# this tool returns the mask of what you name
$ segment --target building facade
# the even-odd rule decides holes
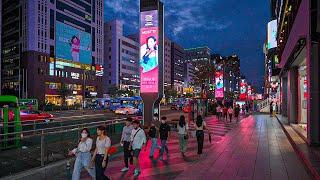
[[[166,36],[164,39],[164,85],[165,89],[167,87],[171,87],[171,63],[172,65],[171,58],[171,42]]]
[[[105,23],[104,27],[106,44],[105,45],[105,66],[106,74],[104,82],[104,87],[109,88],[107,87],[116,86],[122,89],[131,90],[138,95],[139,91],[140,79],[139,68],[139,43],[133,38],[128,38],[123,35],[123,23],[118,20],[114,20],[109,22]]]
[[[176,90],[178,93],[178,94],[183,92],[184,82],[184,71],[185,55],[185,51],[183,47],[182,47],[178,44],[174,42],[172,42],[171,45],[171,84],[172,88]]]
[[[3,17],[2,40],[3,49],[2,54],[2,87],[3,94],[8,94],[15,95],[20,98],[34,98],[38,99],[40,104],[48,103],[58,105],[66,104],[71,105],[79,104],[83,103],[85,98],[89,98],[98,96],[102,96],[102,87],[98,85],[102,83],[102,75],[100,71],[103,64],[103,30],[104,2],[101,0],[89,1],[45,0],[22,0],[18,1],[4,0],[2,6],[3,10],[2,13]]]
[[[279,61],[278,68],[280,68],[280,73],[281,109],[281,114],[288,118],[288,122],[299,132],[310,145],[320,143],[320,124],[318,120],[319,115],[319,89],[319,58],[320,24],[319,15],[320,7],[317,0],[296,0],[290,1],[286,0],[282,1],[270,1],[275,4],[271,6],[276,16],[278,32],[276,38],[278,46],[277,47],[277,54]]]

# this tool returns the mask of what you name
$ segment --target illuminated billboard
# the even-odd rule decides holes
[[[243,79],[240,84],[240,100],[246,100],[247,98],[247,84]]]
[[[277,20],[272,20],[274,21],[270,21],[268,24],[268,42],[267,46],[269,50],[270,49],[277,47]]]
[[[91,34],[80,30],[75,28],[71,26],[58,21],[56,23],[56,58],[59,58],[73,61],[74,62],[79,62],[85,64],[92,64],[92,51],[91,44],[92,46],[91,38]]]
[[[223,98],[224,96],[224,86],[223,77],[223,73],[222,71],[218,71],[216,72],[215,73],[215,86],[216,84],[215,91],[215,97],[218,98]]]
[[[145,11],[140,13],[140,93],[157,93],[159,88],[158,87],[159,78],[158,47],[158,42],[159,44],[158,37],[158,10],[153,10],[151,11]]]

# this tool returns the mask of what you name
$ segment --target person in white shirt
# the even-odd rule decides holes
[[[185,116],[181,115],[180,118],[177,128],[178,130],[179,139],[180,151],[184,157],[187,147],[188,131],[188,125],[185,120]]]
[[[76,156],[76,160],[74,166],[74,168],[72,176],[72,180],[79,180],[81,174],[82,168],[85,168],[89,174],[94,180],[95,178],[95,173],[94,169],[90,167],[90,163],[91,155],[90,151],[92,147],[93,141],[90,137],[90,134],[87,128],[83,128],[81,132],[81,138],[79,141],[77,148],[76,148],[69,152],[69,156],[74,155]]]
[[[233,112],[233,110],[231,106],[228,108],[228,112],[230,123],[232,122]]]
[[[104,174],[108,161],[108,153],[111,146],[111,142],[110,138],[106,135],[106,128],[103,126],[99,126],[97,129],[97,134],[98,136],[96,142],[96,147],[93,156],[91,160],[91,164],[95,164],[96,176],[96,180],[103,180],[110,179]]]
[[[132,130],[131,137],[131,144],[130,146],[133,152],[133,161],[135,168],[134,172],[134,176],[138,176],[140,173],[140,171],[139,160],[138,160],[140,152],[144,144],[145,146],[146,142],[146,136],[144,130],[140,128],[140,122],[137,120],[136,120],[132,122],[134,129]]]

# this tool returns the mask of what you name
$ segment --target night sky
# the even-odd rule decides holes
[[[173,0],[163,0],[165,7],[165,33],[171,40],[181,44],[184,48],[188,48],[202,46],[208,46],[213,52],[226,56],[234,54],[240,55],[241,63],[241,71],[253,85],[260,88],[263,84],[264,66],[263,44],[266,37],[266,28],[269,17],[269,1],[265,0]],[[138,32],[139,14],[139,0],[105,0],[105,21],[118,19],[124,22],[124,29],[126,34],[129,34]]]

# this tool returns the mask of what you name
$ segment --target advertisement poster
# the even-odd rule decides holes
[[[304,93],[304,97],[306,100],[308,96],[307,87],[307,80],[305,76],[304,78],[304,82],[303,87]]]
[[[56,57],[61,59],[70,60],[74,62],[79,62],[85,64],[92,64],[92,51],[91,44],[92,46],[91,38],[91,34],[77,29],[71,26],[58,21],[56,23]]]
[[[218,71],[216,72],[215,73],[215,86],[216,84],[215,93],[215,97],[218,98],[223,98],[224,96],[224,91],[223,76],[223,72],[219,71]]]
[[[271,49],[277,47],[277,20],[272,20],[274,21],[270,21],[268,24],[268,49]]]
[[[151,11],[140,12],[140,46],[141,44],[140,51],[140,89],[141,93],[158,93],[158,70],[159,72],[158,61],[158,12],[156,9]]]
[[[251,101],[252,97],[252,90],[251,86],[248,86],[248,91],[247,95],[248,93],[248,97]]]
[[[246,82],[242,81],[241,80],[240,87],[240,100],[246,100],[247,98],[247,86]]]

